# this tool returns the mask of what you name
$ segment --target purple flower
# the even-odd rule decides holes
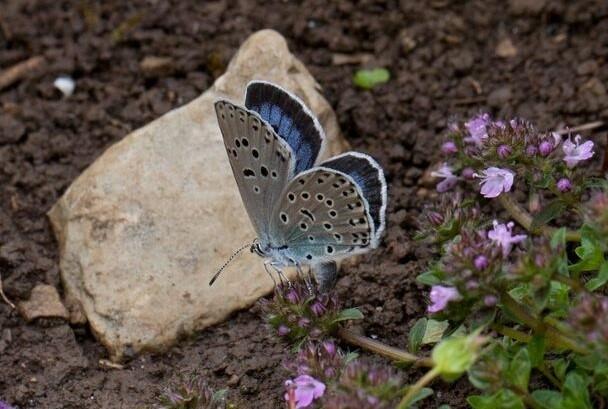
[[[580,145],[581,135],[576,135],[574,139],[575,142],[573,143],[570,138],[563,143],[564,160],[569,168],[573,168],[575,166],[581,161],[589,159],[594,155],[593,149],[595,144],[591,141],[587,141]]]
[[[447,141],[442,145],[441,149],[444,154],[449,155],[457,152],[458,150],[456,144],[452,141]]]
[[[0,409],[14,409],[13,407],[6,403],[0,400]]]
[[[313,313],[317,316],[319,316],[323,315],[326,310],[322,303],[318,301],[315,301],[315,302],[311,304],[310,308]]]
[[[539,151],[542,156],[547,156],[553,151],[554,147],[554,145],[548,141],[545,140],[540,143],[539,147]]]
[[[485,113],[480,114],[464,124],[468,131],[471,136],[464,138],[464,141],[468,143],[473,143],[480,148],[483,144],[483,140],[488,138],[487,129],[486,129],[490,122],[491,122],[489,114]]]
[[[538,148],[534,145],[528,145],[526,148],[526,155],[531,157],[536,155],[538,151]]]
[[[515,173],[510,170],[495,167],[491,167],[482,171],[482,176],[478,175],[476,176],[482,178],[481,185],[481,194],[487,198],[493,198],[498,196],[503,192],[508,192],[512,188]]]
[[[444,163],[440,168],[436,171],[431,172],[431,176],[436,177],[445,178],[436,185],[436,190],[441,193],[445,192],[453,188],[456,184],[458,180],[457,176],[453,174],[453,171],[451,167]]]
[[[498,146],[497,151],[498,156],[502,159],[504,159],[508,157],[511,153],[512,152],[511,148],[507,145],[503,144],[503,145]]]
[[[567,178],[561,178],[557,183],[556,185],[559,191],[563,193],[571,190],[572,186],[572,185],[571,181]]]
[[[293,391],[292,393],[288,392],[285,395],[285,400],[289,402],[291,394],[296,404],[295,408],[297,409],[309,407],[315,399],[317,399],[324,394],[326,387],[323,383],[308,375],[300,375],[292,381],[289,380],[285,382],[286,387]]]
[[[492,307],[496,305],[498,301],[497,297],[494,295],[489,294],[484,297],[484,304],[488,307]]]
[[[513,244],[519,243],[527,238],[525,234],[512,236],[512,230],[514,225],[513,221],[506,224],[501,224],[494,220],[493,224],[494,228],[488,232],[488,238],[493,242],[501,247],[503,256],[506,257],[510,253]]]
[[[450,301],[459,299],[460,295],[455,287],[449,287],[438,285],[436,285],[431,287],[430,295],[431,305],[428,306],[427,311],[430,313],[435,313],[440,311],[444,309]]]
[[[475,173],[473,169],[469,167],[465,167],[461,172],[461,176],[465,179],[470,180],[474,179],[475,175]]]
[[[278,329],[278,335],[280,336],[284,336],[290,333],[291,332],[290,328],[284,325],[280,325]]]
[[[474,260],[474,264],[476,269],[481,271],[485,270],[488,266],[489,262],[487,257],[483,255],[478,255]]]
[[[297,292],[293,289],[292,289],[288,291],[285,297],[287,300],[293,304],[297,304],[299,302],[300,298]]]

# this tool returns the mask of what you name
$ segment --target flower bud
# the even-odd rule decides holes
[[[546,141],[542,141],[539,146],[539,151],[542,156],[548,156],[553,150],[554,149],[553,144],[545,140]]]
[[[285,336],[291,332],[290,328],[284,325],[280,325],[278,329],[278,335],[281,336]]]
[[[498,300],[496,296],[491,294],[484,296],[484,305],[488,307],[494,307],[497,303]]]
[[[309,319],[305,317],[301,317],[298,321],[298,325],[299,327],[304,328],[308,327],[310,325],[310,321]]]
[[[484,270],[488,267],[489,263],[487,257],[483,255],[480,255],[475,258],[474,263],[475,267],[480,271]]]
[[[572,187],[572,185],[571,181],[567,178],[561,178],[557,183],[556,185],[559,191],[563,193],[570,191]]]
[[[285,297],[289,302],[293,304],[297,304],[299,302],[299,298],[298,293],[294,290],[296,289],[291,289],[286,293]]]
[[[472,168],[468,167],[466,167],[461,171],[461,175],[464,179],[471,180],[475,179],[475,172]]]
[[[538,151],[538,148],[534,145],[528,145],[526,148],[526,155],[531,157],[536,155]]]
[[[452,141],[447,141],[442,145],[441,149],[442,153],[446,155],[450,155],[456,153],[458,150],[456,144]]]
[[[512,150],[508,145],[503,144],[503,145],[498,146],[497,151],[498,156],[502,159],[504,159],[508,157],[511,154]]]
[[[452,381],[457,379],[471,367],[477,358],[480,348],[487,341],[476,333],[466,336],[460,336],[448,338],[441,341],[432,351],[432,359],[435,365],[435,369],[448,381]]]
[[[429,211],[427,214],[427,218],[430,223],[434,226],[437,227],[443,224],[444,220],[444,217],[439,212],[433,211]]]

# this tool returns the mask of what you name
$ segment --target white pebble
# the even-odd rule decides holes
[[[53,85],[62,92],[64,96],[68,97],[72,95],[74,91],[76,86],[75,82],[71,77],[67,76],[60,76],[55,80]]]

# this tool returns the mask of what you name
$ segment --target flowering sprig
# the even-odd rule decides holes
[[[282,284],[276,287],[273,300],[261,299],[259,304],[266,321],[276,332],[278,336],[297,346],[308,340],[317,340],[329,337],[339,328],[341,322],[356,319],[362,319],[362,315],[357,309],[353,308],[342,310],[334,292],[323,293],[301,281],[295,282]]]
[[[165,388],[159,399],[160,402],[159,409],[224,409],[226,406],[225,398],[226,390],[221,390],[214,392],[200,375],[194,374],[182,377],[181,381],[170,387]]]

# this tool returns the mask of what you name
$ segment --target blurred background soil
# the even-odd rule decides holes
[[[427,289],[415,282],[415,276],[424,270],[430,255],[426,248],[412,241],[417,214],[434,195],[432,181],[422,175],[439,158],[436,151],[449,118],[464,118],[485,109],[498,117],[522,116],[548,129],[608,119],[608,68],[608,1],[509,0],[467,1],[434,0],[370,1],[170,1],[155,0],[109,1],[3,0],[0,6],[0,71],[37,55],[46,61],[19,81],[0,91],[0,268],[7,296],[15,301],[27,299],[33,286],[41,281],[61,288],[58,267],[58,249],[45,214],[70,184],[103,151],[131,131],[196,97],[213,84],[243,40],[257,29],[274,28],[287,37],[291,49],[309,68],[337,113],[343,131],[355,149],[373,154],[386,169],[389,183],[388,229],[382,247],[343,269],[337,288],[346,306],[359,306],[366,316],[360,327],[366,334],[396,346],[406,346],[408,329],[425,312]],[[291,355],[263,326],[255,308],[235,314],[230,320],[182,342],[167,354],[136,357],[121,370],[100,367],[99,360],[107,356],[86,328],[48,320],[27,324],[4,303],[0,304],[0,397],[22,408],[150,408],[161,389],[183,371],[198,370],[216,388],[229,388],[229,399],[243,408],[280,408],[286,374],[281,362]],[[431,409],[448,402],[453,408],[467,408],[464,398],[472,390],[464,379],[453,385],[435,383],[436,395],[422,406]],[[386,67],[391,73],[390,82],[367,92],[352,85],[352,73],[360,67]],[[77,83],[74,95],[65,99],[52,85],[57,75],[71,75]],[[164,57],[163,63],[154,67],[142,63],[146,57]],[[420,375],[411,370],[405,378]]]

